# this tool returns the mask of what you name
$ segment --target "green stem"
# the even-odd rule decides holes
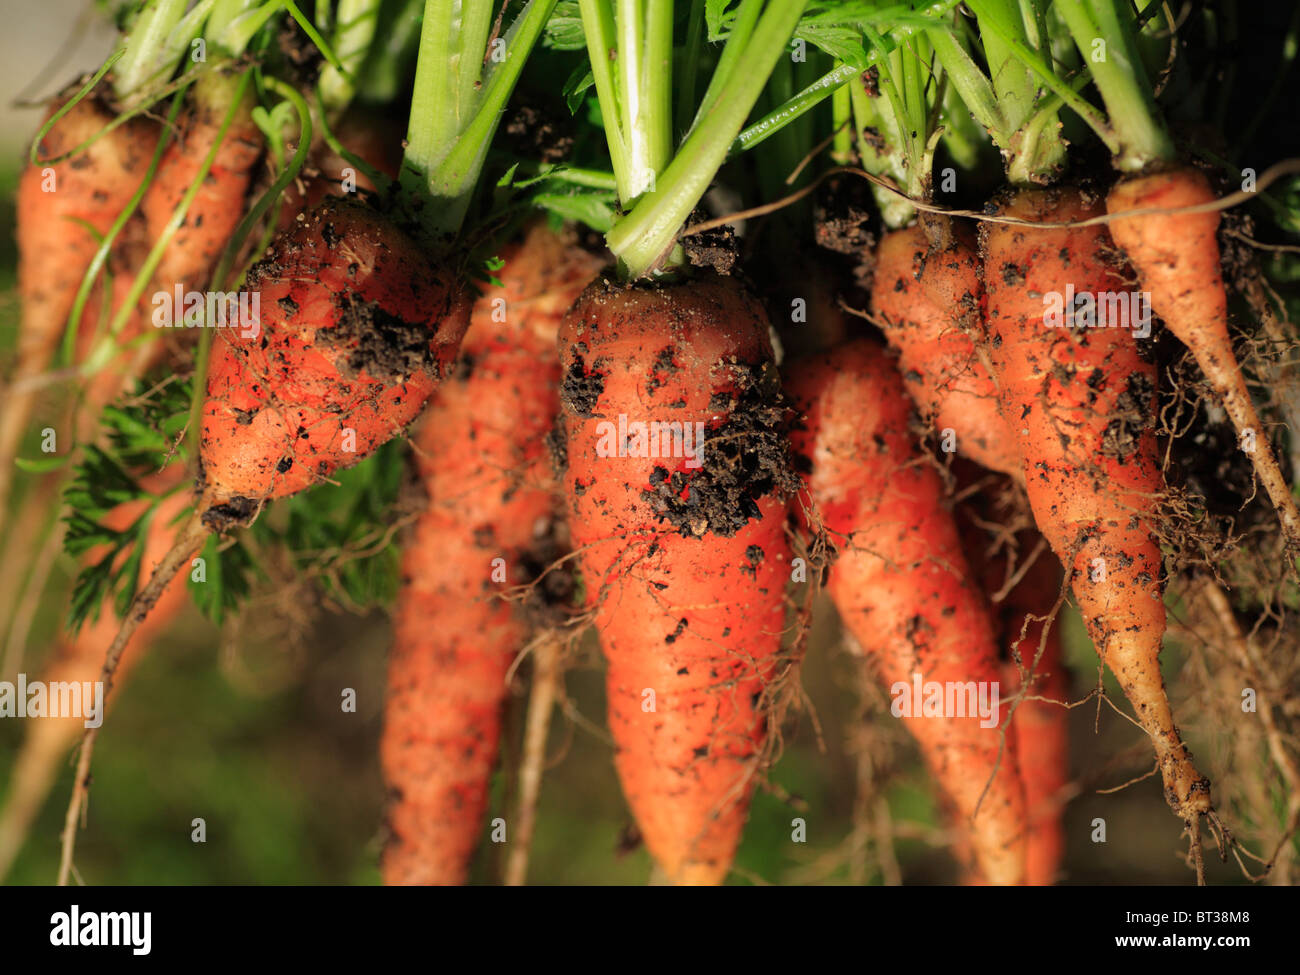
[[[167,48],[168,37],[184,16],[189,0],[158,0],[142,9],[132,28],[114,78],[114,90],[123,101],[130,100],[158,71]],[[212,0],[207,0],[207,7],[211,6]]]
[[[1151,162],[1176,158],[1174,146],[1158,116],[1151,87],[1139,54],[1135,29],[1127,1],[1122,12],[1112,0],[1058,0],[1057,7],[1072,34],[1106,106],[1114,141],[1111,147],[1116,167],[1124,171],[1138,171]]]
[[[688,118],[695,103],[696,84],[699,71],[699,59],[702,48],[705,23],[705,0],[692,0],[688,19],[687,38],[680,67],[678,99],[676,117],[679,122]]]
[[[973,77],[968,57],[962,57],[946,39],[938,38],[939,59],[963,96],[972,98],[971,110],[982,117],[1003,154],[1010,179],[1018,185],[1050,182],[1064,165],[1065,151],[1055,102],[1040,95],[1040,84],[1092,123],[1097,113],[1068,84],[1059,79],[1038,48],[1051,52],[1046,26],[1046,13],[1039,0],[967,0],[979,23],[980,35],[996,105],[990,106],[982,84]]]
[[[735,55],[744,70],[733,70],[655,186],[607,235],[607,243],[623,267],[626,277],[633,280],[651,271],[671,249],[683,223],[704,194],[763,89],[802,14],[808,0],[774,0],[762,14],[742,52]]]
[[[887,176],[906,190],[908,177],[903,141],[900,130],[897,95],[888,70],[882,68],[879,78],[880,92],[874,96],[868,95],[861,80],[857,79],[849,86],[859,157],[864,170],[878,176]],[[895,229],[906,226],[915,214],[914,207],[905,199],[882,187],[872,184],[871,191],[886,227]]]
[[[763,0],[743,0],[736,14],[719,60],[689,132],[693,132],[715,105],[723,89],[731,79],[738,66],[742,64],[742,55],[752,37],[763,7]]]
[[[995,144],[1004,149],[1009,147],[1011,130],[991,84],[952,31],[946,28],[936,28],[927,32],[937,59],[943,67],[951,86],[974,119],[989,133]]]
[[[322,70],[318,81],[320,97],[325,110],[336,117],[344,111],[355,94],[356,77],[373,44],[378,26],[381,0],[339,0],[337,18],[333,31],[334,44],[342,69],[328,65]]]
[[[462,112],[460,117],[469,121],[458,132],[446,155],[430,171],[427,186],[428,195],[437,205],[421,209],[422,222],[428,231],[436,235],[450,234],[458,230],[468,209],[469,203],[505,106],[525,63],[553,10],[556,0],[529,0],[504,37],[504,58],[498,62],[494,57],[478,87],[472,86],[472,109]]]
[[[849,98],[845,85],[860,74],[860,69],[850,64],[841,64],[754,123],[744,129],[737,137],[730,150],[731,155],[751,149],[813,109],[828,97]],[[851,138],[852,133],[845,129],[845,138]],[[870,56],[873,62],[877,53],[873,51]]]
[[[418,200],[426,195],[434,166],[445,157],[454,141],[458,125],[458,90],[453,69],[456,63],[458,18],[453,18],[457,0],[426,0],[424,23],[420,36],[419,51],[401,179],[403,186]],[[469,0],[482,6],[484,0]]]
[[[674,7],[673,0],[636,0],[645,4],[646,27],[639,83],[645,96],[645,113],[636,125],[644,132],[643,138],[648,148],[646,157],[647,167],[653,181],[671,159],[674,145],[674,137],[671,87],[666,80],[672,78]]]
[[[834,90],[832,98],[832,110],[833,136],[831,156],[836,165],[847,166],[852,164],[853,141],[854,131],[853,126],[851,93],[848,87],[842,86]]]
[[[941,113],[942,140],[955,164],[963,170],[974,170],[980,167],[981,149],[989,143],[981,137],[980,125],[965,108],[959,95],[951,82],[951,76],[945,74],[945,82]]]
[[[552,180],[578,186],[613,191],[617,191],[617,182],[613,174],[605,171],[567,166],[544,165],[539,168],[539,176]]]
[[[628,152],[625,143],[622,117],[623,113],[616,77],[611,65],[617,53],[615,38],[613,12],[607,0],[579,0],[580,11],[587,42],[588,56],[592,71],[612,168],[621,191],[630,186]]]

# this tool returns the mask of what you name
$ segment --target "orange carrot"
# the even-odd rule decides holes
[[[1149,290],[1152,308],[1191,352],[1234,425],[1277,512],[1292,558],[1300,554],[1300,512],[1282,473],[1235,356],[1227,326],[1227,305],[1216,233],[1221,218],[1218,210],[1194,213],[1158,213],[1121,218],[1110,222],[1111,234],[1133,264],[1143,286]],[[1113,215],[1150,208],[1171,209],[1208,203],[1217,199],[1203,173],[1193,168],[1179,167],[1118,182],[1107,197],[1107,210]]]
[[[529,641],[528,622],[501,596],[509,587],[529,582],[528,557],[547,536],[554,513],[554,484],[544,439],[558,409],[559,365],[553,353],[559,320],[598,268],[596,259],[573,246],[571,240],[539,225],[505,255],[498,286],[489,287],[476,302],[464,345],[465,369],[438,389],[416,435],[417,463],[429,500],[406,550],[388,677],[388,692],[381,758],[392,800],[387,813],[391,837],[383,856],[383,876],[387,884],[463,884],[483,827],[490,775],[496,760],[508,667]]]
[[[452,276],[434,269],[418,246],[372,208],[351,200],[330,199],[272,245],[266,258],[249,272],[248,282],[259,294],[261,319],[259,335],[235,327],[221,330],[210,368],[203,418],[200,515],[210,528],[221,530],[248,522],[267,500],[296,493],[361,460],[417,418],[440,379],[449,375],[468,321],[468,309]]]
[[[995,607],[995,623],[1001,635],[1003,687],[1008,698],[1025,689],[1008,725],[1008,737],[1014,740],[1020,774],[1025,790],[1027,824],[1026,883],[1035,886],[1054,884],[1065,848],[1062,823],[1063,791],[1069,780],[1068,713],[1069,682],[1062,658],[1059,621],[1051,618],[1061,591],[1062,571],[1038,533],[1030,528],[1015,531],[1017,515],[1010,505],[1006,482],[988,484],[989,476],[970,467],[957,469],[964,499],[957,510],[964,551]]]
[[[9,779],[9,791],[0,814],[0,878],[6,875],[71,748],[84,729],[84,719],[72,717],[29,719],[26,735]],[[64,639],[42,678],[50,685],[56,682],[89,683],[99,679],[106,645],[111,641],[119,623],[109,606],[104,606],[97,621],[88,621],[76,635]],[[148,529],[141,569],[143,575],[171,547],[176,528],[173,522],[190,499],[183,490],[161,500]],[[173,580],[165,589],[149,618],[140,628],[130,646],[147,647],[183,607],[187,595],[183,581]],[[144,511],[147,503],[142,499],[121,504],[103,520],[107,529],[126,531]],[[180,468],[172,468],[162,474],[142,481],[144,488],[151,492],[173,488],[184,474]],[[120,675],[139,658],[138,652],[124,657]],[[103,552],[91,551],[86,561],[102,558]]]
[[[137,188],[156,143],[156,126],[138,118],[107,131],[116,115],[107,107],[89,95],[77,103],[52,127],[40,144],[39,157],[53,160],[95,137],[89,147],[75,156],[52,165],[27,165],[20,178],[17,202],[18,285],[23,305],[16,361],[0,412],[0,520],[6,510],[14,469],[13,462],[38,396],[31,384],[46,370],[62,336],[77,292],[99,244],[98,236],[106,234]],[[62,98],[51,110],[50,116],[67,101]]]
[[[213,146],[218,146],[212,165],[158,263],[154,276],[159,288],[170,293],[177,284],[185,291],[205,291],[222,253],[243,216],[245,201],[262,148],[262,137],[252,117],[249,101],[241,102],[223,136],[221,131],[229,106],[230,78],[222,75],[209,76],[196,87],[195,104],[174,141],[166,149],[152,183],[141,204],[151,242],[160,238],[173,220],[175,210],[190,189]]]
[[[223,328],[209,371],[202,419],[195,513],[137,595],[106,654],[103,676],[107,696],[121,652],[168,582],[206,540],[207,534],[247,526],[268,500],[293,494],[361,461],[414,420],[452,364],[469,319],[459,280],[433,267],[422,249],[386,216],[360,202],[329,199],[289,233],[278,236],[247,278],[261,302],[258,328]],[[82,745],[75,791],[66,817],[59,880],[62,885],[70,877],[77,824],[98,729],[90,729]]]
[[[1155,747],[1169,804],[1184,819],[1210,810],[1209,782],[1197,772],[1175,725],[1159,667],[1159,654],[1165,627],[1161,553],[1152,532],[1155,508],[1162,487],[1154,439],[1156,371],[1140,354],[1137,338],[1126,328],[1049,328],[1044,315],[1045,299],[1072,286],[1076,294],[1123,291],[1120,275],[1107,261],[1107,234],[1102,228],[1038,229],[995,223],[985,225],[983,244],[989,339],[1005,417],[1019,430],[1028,496],[1038,527],[1069,572],[1071,587],[1098,652],[1117,677]],[[1028,221],[1078,221],[1097,216],[1100,207],[1075,189],[1020,191],[999,212]]]
[[[879,345],[860,339],[818,357],[790,365],[787,387],[801,417],[791,436],[792,448],[807,472],[806,486],[816,513],[809,527],[824,526],[841,552],[831,568],[827,589],[843,620],[895,698],[895,715],[904,718],[937,782],[962,819],[979,872],[993,884],[1019,884],[1025,882],[1024,798],[1012,748],[1002,749],[999,727],[1005,711],[991,695],[1000,687],[993,621],[963,556],[955,522],[945,506],[942,484],[908,433],[910,406],[902,380]],[[904,708],[918,676],[927,689],[932,684],[960,686],[961,708],[926,714],[921,701]],[[983,720],[970,690],[985,690]]]
[[[1032,679],[1027,694],[1016,709],[1008,729],[1014,739],[1020,773],[1024,784],[1028,827],[1026,882],[1034,887],[1054,884],[1064,855],[1063,792],[1069,781],[1068,701],[1070,684],[1063,663],[1059,620],[1049,625],[1037,617],[1049,616],[1059,592],[1055,585],[1041,585],[1042,581],[1052,582],[1053,572],[1032,573],[1008,595],[1003,634],[1017,660],[1003,665],[1004,684],[1010,694],[1020,690],[1022,665]]]
[[[602,280],[588,288],[565,319],[558,338],[564,378],[561,415],[568,466],[564,476],[573,545],[608,667],[607,684],[609,718],[623,790],[650,852],[674,884],[716,884],[724,881],[738,845],[766,738],[765,696],[776,669],[783,625],[785,583],[789,577],[789,550],[783,527],[788,458],[777,425],[767,319],[756,302],[731,278],[702,276],[673,284],[618,285]]]
[[[954,238],[945,247],[931,250],[925,231],[918,225],[886,234],[878,246],[870,306],[889,343],[899,352],[899,363],[908,391],[935,432],[953,431],[956,451],[990,469],[1021,477],[1017,443],[999,413],[996,387],[978,353],[974,338],[979,335],[981,290],[978,256],[969,244]]]

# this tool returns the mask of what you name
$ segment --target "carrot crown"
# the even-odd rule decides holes
[[[682,225],[701,198],[731,149],[807,5],[807,0],[742,0],[732,16],[726,42],[713,75],[684,138],[674,153],[671,87],[673,0],[581,0],[580,7],[591,67],[623,214],[607,234],[607,242],[627,279],[636,279],[664,266],[682,263],[674,244]]]
[[[426,0],[406,146],[400,181],[426,234],[433,238],[456,233],[463,222],[480,173],[506,103],[533,48],[553,10],[556,0],[529,0],[503,34],[499,18],[494,21],[494,0]]]
[[[1002,153],[1009,181],[1016,185],[1051,182],[1065,162],[1065,143],[1060,134],[1059,110],[1063,102],[1075,107],[1082,100],[1054,72],[1052,42],[1056,37],[1047,18],[1050,5],[1046,0],[969,0],[967,6],[975,15],[987,76],[977,61],[966,33],[967,24],[962,17],[949,24],[936,24],[928,30],[928,39],[953,88]]]

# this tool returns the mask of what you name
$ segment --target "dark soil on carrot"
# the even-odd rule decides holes
[[[346,379],[354,379],[363,374],[393,383],[401,382],[421,369],[428,369],[436,375],[438,364],[431,351],[428,324],[421,322],[406,322],[384,310],[378,302],[366,302],[348,294],[342,294],[335,300],[340,312],[335,327],[320,333],[321,341],[335,345],[356,345],[348,356],[345,369],[341,370]]]
[[[712,406],[728,415],[726,422],[706,430],[703,465],[696,471],[655,468],[650,488],[641,492],[662,520],[676,527],[683,536],[702,536],[708,532],[726,537],[736,534],[750,519],[759,517],[758,500],[774,492],[791,495],[797,488],[784,436],[784,424],[787,413],[774,366],[732,366],[735,387],[730,394],[719,394]]]
[[[710,268],[720,274],[728,274],[734,267],[738,258],[738,244],[734,230],[729,224],[696,234],[692,234],[681,239],[682,247],[689,262],[695,267]]]

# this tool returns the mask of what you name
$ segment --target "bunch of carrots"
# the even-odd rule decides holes
[[[795,729],[813,614],[833,606],[849,649],[914,747],[942,814],[936,818],[966,884],[1050,885],[1067,873],[1067,803],[1085,789],[1069,714],[1088,697],[1066,664],[1088,652],[1064,638],[1073,612],[1121,695],[1093,692],[1130,721],[1173,816],[1164,848],[1184,837],[1194,877],[1204,883],[1203,828],[1228,852],[1236,797],[1213,783],[1188,746],[1162,659],[1171,599],[1210,590],[1233,652],[1258,670],[1244,618],[1254,609],[1278,632],[1300,578],[1300,514],[1288,469],[1283,363],[1247,362],[1220,246],[1225,210],[1243,201],[1166,126],[1151,66],[1171,56],[1166,15],[1118,0],[908,3],[745,0],[732,4],[359,0],[319,4],[312,16],[280,2],[145,0],[104,67],[52,98],[18,186],[20,325],[0,423],[0,520],[7,546],[35,557],[19,592],[71,603],[46,679],[101,682],[105,696],[183,608],[185,592],[217,623],[287,563],[351,608],[389,610],[392,630],[378,762],[388,791],[380,875],[387,884],[462,884],[488,872],[525,884],[553,750],[552,713],[574,714],[564,679],[589,634],[604,656],[611,768],[660,882],[712,886],[736,877],[747,818]],[[59,883],[72,877],[99,729],[49,718],[28,734],[0,812],[0,875],[22,848],[54,783],[70,796],[59,844]],[[1222,465],[1250,485],[1234,522],[1176,476],[1189,434],[1219,417],[1240,450]],[[1296,819],[1300,793],[1269,686],[1270,754]],[[1286,875],[1296,828],[1253,823],[1248,840],[1277,843],[1258,857]],[[534,106],[560,76],[576,137],[558,137]],[[45,578],[60,537],[81,570],[70,596]],[[0,635],[21,646],[31,624],[14,597]],[[357,488],[369,502],[342,515],[324,499]],[[1229,603],[1224,583],[1266,579],[1255,595]],[[367,539],[337,562],[321,538]],[[1270,335],[1294,350],[1289,324],[1270,310]],[[1298,169],[1286,162],[1261,174],[1251,193]],[[383,474],[403,442],[409,477]],[[474,865],[477,853],[502,843],[502,863]],[[200,297],[162,322],[171,295]],[[1109,153],[1114,172],[1083,171]]]

